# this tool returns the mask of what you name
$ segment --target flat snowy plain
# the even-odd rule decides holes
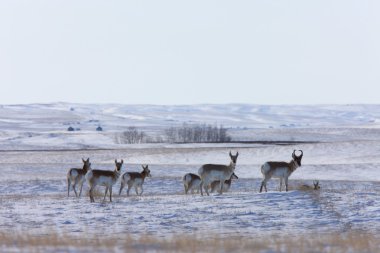
[[[17,235],[25,233],[31,236],[42,236],[50,234],[67,235],[77,238],[109,237],[122,239],[126,236],[134,238],[149,236],[161,238],[174,238],[180,236],[193,236],[197,238],[244,238],[248,240],[280,235],[292,236],[356,232],[377,235],[380,231],[380,105],[315,106],[202,105],[196,106],[154,106],[86,105],[58,103],[60,104],[0,106],[0,233]],[[96,203],[90,203],[86,183],[81,198],[67,195],[66,173],[70,167],[81,167],[81,158],[90,158],[93,169],[114,169],[114,159],[123,159],[125,163],[121,171],[141,171],[141,164],[148,164],[153,177],[145,179],[143,196],[136,196],[133,190],[128,198],[125,191],[118,197],[119,181],[113,188],[114,202],[102,202],[102,196],[96,196]],[[119,144],[115,135],[129,126],[135,126],[154,136],[160,136],[164,128],[180,125],[184,122],[222,124],[228,128],[233,139],[241,142],[222,144]],[[182,177],[187,172],[197,173],[198,168],[205,163],[229,164],[229,150],[233,152],[239,151],[236,170],[239,179],[233,181],[230,191],[221,195],[214,193],[210,196],[184,195]],[[289,180],[290,192],[278,192],[278,180],[271,180],[268,184],[268,193],[258,193],[261,181],[260,165],[268,160],[290,161],[293,149],[302,149],[304,153],[301,167],[296,170]],[[18,252],[22,250],[15,241],[12,245],[2,243],[0,250]],[[319,180],[322,188],[318,191],[302,189],[302,185],[312,186],[312,180]],[[82,129],[74,132],[66,132],[67,126],[74,126]],[[159,250],[152,246],[137,250],[141,252]],[[104,132],[96,132],[95,128],[100,125],[104,128]],[[83,252],[76,248],[62,251]],[[112,250],[123,252],[122,248],[117,247]],[[99,187],[97,191],[103,194],[104,188]],[[246,141],[267,141],[254,143]]]

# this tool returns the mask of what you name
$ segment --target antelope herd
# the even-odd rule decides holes
[[[209,196],[209,189],[212,192],[217,191],[221,194],[228,191],[231,185],[233,179],[239,179],[235,173],[235,169],[239,153],[237,152],[234,156],[230,151],[229,155],[231,159],[229,165],[217,164],[205,164],[200,167],[197,174],[189,173],[185,174],[182,180],[186,195],[190,190],[193,194],[195,190],[203,196],[203,189]],[[115,159],[115,168],[113,171],[107,170],[95,170],[91,168],[91,164],[88,157],[88,160],[82,159],[83,164],[83,168],[70,168],[67,174],[67,195],[70,196],[70,188],[71,186],[77,198],[81,196],[84,181],[87,181],[89,188],[89,196],[91,202],[95,202],[93,190],[97,185],[101,186],[105,186],[105,192],[103,201],[105,201],[108,191],[110,200],[112,203],[112,188],[120,178],[123,160],[119,162]],[[260,187],[260,194],[264,188],[267,192],[267,183],[272,177],[280,179],[280,192],[282,189],[283,179],[285,182],[285,190],[288,191],[288,178],[297,168],[301,166],[301,162],[303,155],[303,151],[299,149],[300,155],[297,154],[295,149],[292,154],[292,159],[290,162],[268,161],[261,166],[261,172],[263,175],[263,180]],[[127,197],[132,187],[134,187],[136,194],[141,196],[143,192],[143,184],[146,177],[151,177],[150,171],[147,165],[142,165],[142,172],[126,172],[121,176],[119,194],[120,196],[125,186],[127,186]],[[312,189],[316,190],[320,189],[319,180],[313,180],[314,188],[304,184],[302,189]],[[80,192],[78,197],[76,186],[80,186]]]

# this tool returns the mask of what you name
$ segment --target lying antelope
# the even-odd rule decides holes
[[[68,197],[69,195],[71,183],[76,196],[77,198],[78,196],[76,189],[76,185],[79,184],[80,186],[80,190],[79,197],[81,196],[83,184],[85,179],[85,176],[87,172],[90,168],[91,167],[91,163],[89,162],[89,158],[86,160],[85,161],[82,157],[83,164],[83,168],[82,169],[78,168],[70,168],[67,174],[67,185],[68,183],[67,190]]]
[[[233,173],[230,178],[230,179],[224,181],[223,188],[223,192],[227,192],[230,188],[232,180],[233,179],[238,179],[238,176],[234,173]],[[216,190],[220,183],[220,181],[215,181],[211,183],[211,191],[212,193]]]
[[[320,189],[319,180],[313,180],[314,190],[319,190]]]
[[[320,189],[319,180],[313,180],[313,186],[315,187],[313,187],[309,185],[303,185],[299,187],[299,190],[305,190],[303,191],[314,190],[318,190]]]
[[[123,160],[120,161],[122,162],[117,162],[117,160],[115,160],[115,170],[113,171],[101,170],[89,170],[85,177],[88,183],[90,188],[89,193],[91,202],[94,202],[93,191],[96,185],[101,185],[106,187],[103,202],[104,202],[108,191],[109,189],[110,195],[110,202],[112,202],[112,187],[116,182],[118,180],[123,162]]]
[[[141,173],[135,172],[127,172],[123,174],[121,181],[121,186],[119,191],[119,195],[120,195],[122,191],[126,184],[127,184],[128,187],[127,192],[127,196],[129,196],[130,189],[134,186],[136,194],[141,196],[143,192],[143,184],[146,177],[151,177],[150,171],[147,164],[146,166],[142,165],[143,170]],[[140,195],[138,192],[138,188],[142,189],[141,190]]]
[[[302,153],[298,156],[295,154],[296,150],[294,150],[292,154],[292,158],[293,158],[289,163],[285,162],[276,162],[271,161],[264,163],[261,167],[261,172],[264,177],[264,181],[263,179],[260,189],[261,193],[264,186],[266,192],[267,190],[266,184],[272,177],[279,178],[280,178],[280,190],[281,192],[282,184],[282,180],[284,179],[285,181],[286,191],[288,191],[288,179],[291,174],[299,167],[301,166],[301,162],[303,154],[303,150],[298,150]]]
[[[229,155],[231,159],[231,161],[229,165],[210,164],[206,164],[201,166],[198,171],[199,176],[200,174],[201,181],[201,185],[200,187],[202,196],[203,196],[203,192],[202,187],[204,188],[208,196],[209,194],[208,189],[213,181],[219,181],[219,193],[222,194],[223,190],[224,181],[230,179],[232,174],[234,173],[235,168],[237,160],[239,154],[237,151],[236,155],[232,155],[230,151]]]
[[[183,178],[183,182],[185,190],[185,194],[187,194],[190,189],[192,194],[193,192],[194,194],[194,189],[195,191],[196,189],[198,194],[200,189],[201,183],[201,179],[198,175],[191,173],[186,173]]]

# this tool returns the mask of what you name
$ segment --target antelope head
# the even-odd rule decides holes
[[[229,155],[231,159],[231,162],[234,164],[236,164],[239,153],[237,151],[236,155],[232,155],[231,151],[230,150]]]
[[[120,172],[123,162],[123,160],[122,158],[120,162],[118,162],[115,158],[115,166],[116,166],[115,170],[118,172]]]
[[[151,177],[150,171],[148,167],[148,165],[144,165],[146,166],[142,165],[143,171],[144,172],[145,172],[146,177]]]
[[[295,149],[292,154],[292,157],[293,159],[299,167],[301,166],[301,162],[303,155],[303,151],[301,150],[299,150],[301,153],[298,157],[295,152],[297,151]]]
[[[90,169],[91,165],[91,164],[90,162],[88,157],[87,160],[84,160],[82,157],[83,165],[83,170],[88,171]]]
[[[316,190],[320,189],[319,182],[319,180],[315,180],[313,181],[314,189],[315,190]]]

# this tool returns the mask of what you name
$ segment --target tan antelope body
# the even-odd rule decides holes
[[[188,173],[184,175],[183,180],[184,187],[185,191],[185,194],[188,194],[189,189],[193,194],[196,189],[199,194],[199,192],[201,185],[201,180],[200,176],[197,175],[192,173]]]
[[[86,160],[85,161],[82,157],[83,164],[83,168],[82,169],[78,168],[70,168],[67,174],[67,193],[69,197],[70,188],[71,184],[77,198],[78,196],[76,189],[76,185],[78,185],[79,183],[80,189],[79,197],[81,196],[83,184],[85,180],[85,176],[88,171],[91,167],[91,163],[89,162],[89,158]]]
[[[224,181],[223,188],[223,192],[227,192],[230,188],[232,181],[232,179],[238,179],[238,176],[234,173],[233,173],[230,178],[230,179]],[[220,181],[215,181],[211,183],[211,192],[214,193],[212,192],[216,191],[220,184]]]
[[[230,179],[231,176],[234,172],[238,155],[238,151],[234,157],[231,153],[229,153],[231,160],[230,165],[208,164],[203,165],[199,168],[198,173],[201,177],[201,193],[203,197],[203,190],[202,188],[204,188],[207,194],[208,195],[209,195],[209,191],[208,190],[210,186],[213,181],[219,181],[219,193],[222,194],[223,190],[223,185],[224,181]]]
[[[150,171],[147,164],[146,166],[142,165],[143,170],[141,173],[135,172],[127,172],[123,174],[121,181],[121,186],[119,192],[119,196],[126,184],[128,187],[127,192],[127,196],[129,196],[130,189],[134,186],[136,194],[141,196],[143,192],[143,184],[146,177],[151,177]],[[139,195],[138,190],[140,187],[141,191]]]
[[[117,162],[117,160],[115,160],[115,170],[113,171],[101,170],[90,170],[86,175],[86,179],[88,183],[90,188],[89,193],[91,202],[95,202],[93,195],[93,191],[96,185],[106,186],[103,202],[105,200],[108,190],[110,193],[110,202],[112,202],[112,187],[116,182],[118,180],[123,162],[123,160],[120,161],[122,162]]]
[[[264,178],[261,185],[260,190],[261,193],[264,186],[266,192],[267,190],[266,184],[272,177],[276,178],[280,178],[280,190],[281,192],[283,178],[285,181],[286,191],[288,191],[288,179],[291,174],[299,167],[301,166],[301,162],[303,154],[302,150],[298,150],[302,153],[298,157],[295,153],[295,149],[292,154],[292,158],[293,158],[289,163],[287,162],[275,162],[271,161],[264,163],[261,167],[261,173],[263,174]]]

